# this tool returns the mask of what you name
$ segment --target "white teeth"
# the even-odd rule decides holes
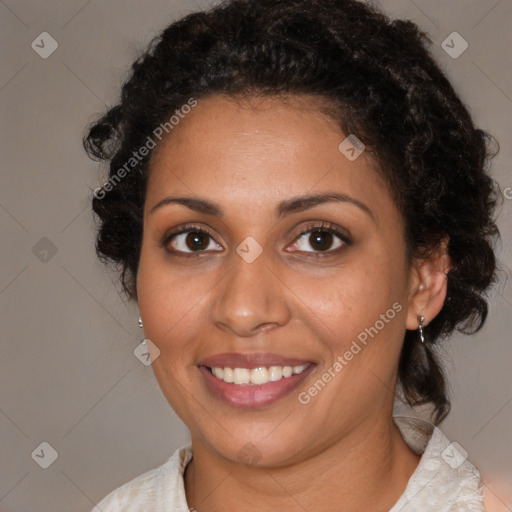
[[[217,367],[212,369],[213,374],[218,378],[222,380],[224,376],[224,369],[222,368],[217,368]]]
[[[269,381],[269,371],[264,367],[259,367],[261,368],[256,368],[251,370],[250,373],[250,381],[252,384],[256,384],[258,385],[263,384]]]
[[[281,379],[283,374],[283,370],[282,367],[278,366],[273,366],[269,368],[269,380],[272,381],[277,381]]]
[[[250,370],[243,368],[235,368],[233,369],[234,373],[234,383],[237,384],[249,384],[250,380]]]
[[[238,385],[247,384],[260,385],[265,384],[271,381],[277,381],[283,378],[287,378],[293,375],[302,373],[310,364],[296,366],[282,366],[260,367],[252,369],[241,368],[217,367],[211,368],[213,375],[224,382],[237,384]]]
[[[223,371],[223,377],[218,377],[220,378],[226,382],[229,383],[233,383],[234,381],[234,374],[233,369],[229,368],[224,368]],[[218,369],[222,370],[221,368]]]

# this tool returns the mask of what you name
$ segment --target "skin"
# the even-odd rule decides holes
[[[337,148],[345,138],[333,120],[322,113],[314,97],[269,97],[249,102],[215,95],[201,101],[155,150],[152,157],[144,213],[144,232],[137,281],[138,301],[146,336],[161,350],[152,367],[165,397],[190,431],[195,456],[184,473],[187,502],[199,512],[260,510],[273,511],[278,507],[292,511],[316,510],[331,511],[389,510],[402,494],[420,459],[405,444],[392,419],[399,356],[405,330],[418,328],[417,316],[422,313],[428,323],[441,309],[445,296],[449,259],[441,248],[428,260],[407,262],[402,218],[385,183],[378,175],[367,151],[351,163]],[[196,365],[200,359],[224,352],[270,352],[315,362],[315,368],[296,392],[262,408],[244,410],[225,404],[210,394]],[[317,381],[365,328],[372,326],[396,302],[403,308],[307,405],[300,404],[296,396]],[[369,212],[349,202],[329,202],[279,218],[275,209],[280,202],[301,195],[337,192],[365,204]],[[186,233],[161,246],[165,233],[186,223],[211,231],[213,238],[204,235],[205,246],[201,255],[186,245]],[[225,211],[222,218],[194,211],[174,202],[151,211],[161,200],[169,196],[201,197],[217,204]],[[319,250],[307,229],[327,221],[350,233],[351,245],[334,236],[326,251]],[[250,235],[264,250],[250,265],[235,250]],[[241,463],[239,453],[250,442],[258,456],[252,465]],[[190,253],[189,259],[165,249]]]

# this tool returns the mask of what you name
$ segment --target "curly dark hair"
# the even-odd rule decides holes
[[[226,0],[207,11],[192,13],[168,26],[133,65],[130,76],[123,85],[121,100],[88,129],[83,144],[91,158],[110,162],[109,183],[96,190],[91,204],[99,222],[95,251],[104,263],[114,262],[121,275],[122,287],[130,298],[137,300],[136,279],[142,239],[143,211],[151,151],[126,171],[126,165],[137,149],[145,145],[156,129],[191,99],[217,94],[233,96],[311,95],[325,100],[326,110],[345,134],[358,134],[380,169],[404,218],[409,257],[425,257],[446,238],[453,267],[449,272],[447,298],[441,312],[425,328],[426,350],[416,340],[416,332],[407,330],[399,364],[398,389],[409,405],[433,404],[436,425],[449,413],[450,403],[435,343],[455,331],[474,333],[484,324],[488,310],[486,295],[496,276],[496,261],[492,243],[499,234],[493,216],[500,192],[487,170],[493,155],[489,149],[493,136],[473,125],[472,117],[427,49],[431,39],[411,21],[390,19],[376,7],[354,0]]]

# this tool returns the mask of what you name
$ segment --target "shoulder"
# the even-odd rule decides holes
[[[160,506],[163,511],[167,509],[167,504],[163,502],[165,496],[170,499],[174,498],[172,494],[179,494],[183,485],[183,471],[192,456],[191,447],[187,445],[178,449],[165,463],[138,476],[112,491],[106,496],[93,508],[91,512],[139,512],[143,510],[157,511]]]
[[[390,512],[402,511],[409,512],[424,510],[435,510],[439,512],[485,512],[483,493],[479,472],[475,466],[469,462],[467,453],[462,446],[455,442],[451,442],[438,428],[426,422],[410,418],[396,417],[395,422],[400,429],[405,440],[413,450],[422,455],[419,465],[411,477],[404,493],[400,499]]]

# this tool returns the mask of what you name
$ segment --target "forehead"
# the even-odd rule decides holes
[[[218,200],[240,205],[269,202],[275,203],[289,196],[336,190],[341,193],[364,197],[387,194],[387,188],[376,171],[374,161],[364,152],[352,162],[340,151],[339,146],[346,138],[334,119],[323,112],[327,107],[325,100],[307,96],[248,98],[229,98],[222,95],[198,100],[197,106],[179,122],[155,149],[151,160],[148,190],[149,207],[165,194],[178,193],[214,197]]]

